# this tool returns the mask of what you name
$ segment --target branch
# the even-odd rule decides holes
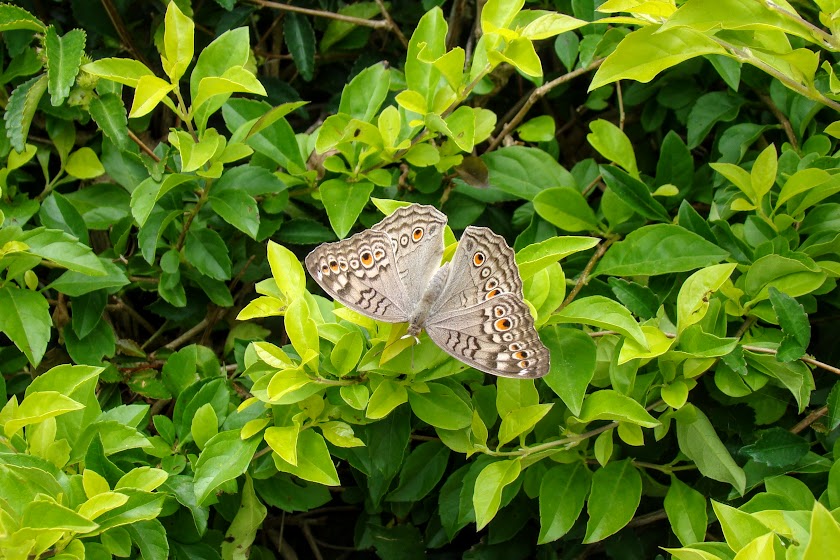
[[[822,406],[822,407],[813,411],[805,418],[790,429],[790,432],[794,434],[798,434],[804,430],[820,418],[828,413],[828,406]]]
[[[806,356],[801,356],[799,360],[838,375],[840,375],[840,368],[835,367],[810,357]],[[766,348],[748,345],[743,345],[742,348],[751,352],[776,355],[778,350],[774,349]]]
[[[328,11],[316,10],[275,2],[268,0],[247,0],[249,3],[263,7],[271,8],[283,11],[294,12],[312,16],[336,20],[361,26],[370,27],[376,29],[393,29],[390,23],[385,20],[369,20],[352,16],[348,16]]]
[[[557,310],[561,310],[573,301],[576,296],[588,281],[589,275],[597,263],[603,256],[607,250],[619,238],[615,237],[608,237],[604,243],[600,244],[582,272],[575,285],[571,291]]]
[[[515,116],[506,124],[502,130],[491,143],[485,152],[486,153],[491,151],[498,147],[505,138],[517,127],[534,104],[553,89],[558,86],[584,74],[596,69],[603,63],[604,59],[602,58],[594,61],[584,68],[578,69],[563,75],[534,89]]]
[[[408,41],[392,18],[386,8],[382,0],[375,0],[380,9],[381,13],[390,26],[390,30],[396,35],[398,39],[407,50],[408,48]]]

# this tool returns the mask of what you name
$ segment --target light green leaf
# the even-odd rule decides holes
[[[321,435],[311,429],[302,431],[298,437],[297,448],[297,454],[298,462],[296,466],[285,461],[278,455],[273,455],[275,466],[283,472],[287,472],[305,480],[329,486],[340,486],[340,481],[325,441]]]
[[[149,113],[166,97],[168,93],[174,89],[174,85],[170,84],[163,80],[153,75],[147,75],[139,78],[137,82],[135,93],[131,108],[129,114],[129,118],[139,118]]]
[[[587,135],[587,141],[607,160],[618,165],[635,178],[640,178],[634,150],[629,138],[617,125],[605,120],[599,119],[591,122],[590,127],[591,133]]]
[[[755,539],[772,532],[766,525],[750,514],[721,503],[712,500],[712,505],[715,515],[720,523],[726,542],[737,553]]]
[[[549,319],[549,324],[564,323],[580,323],[594,325],[609,330],[614,330],[633,340],[641,347],[647,349],[647,340],[639,325],[627,309],[618,303],[603,296],[592,296],[575,300]]]
[[[664,508],[673,532],[684,546],[704,541],[708,522],[706,510],[707,506],[705,497],[698,491],[680,481],[676,476],[672,475],[670,486],[664,500]]]
[[[26,396],[14,412],[14,417],[5,423],[4,430],[6,437],[10,438],[22,428],[29,425],[41,423],[45,420],[70,412],[84,408],[82,404],[56,391],[40,391]]]
[[[658,427],[659,422],[654,418],[637,402],[631,398],[613,390],[606,389],[597,391],[588,395],[584,401],[578,418],[580,422],[587,423],[598,420],[610,420],[627,422],[648,428]]]
[[[592,478],[592,486],[587,508],[590,517],[587,523],[586,533],[583,542],[589,543],[597,542],[615,533],[626,525],[633,517],[640,502],[642,490],[642,478],[630,458],[611,463],[596,471]]]
[[[430,382],[426,384],[428,392],[420,392],[413,390],[408,393],[408,400],[413,412],[422,420],[432,426],[448,430],[456,430],[469,426],[472,419],[472,408],[466,403],[449,387],[441,383]],[[372,405],[376,393],[371,398]]]
[[[193,481],[196,503],[201,504],[223,483],[234,479],[244,473],[251,461],[261,439],[256,437],[243,441],[239,436],[239,429],[221,432],[209,440],[202,451],[195,464],[195,472]]]
[[[521,472],[521,464],[519,459],[492,462],[483,468],[476,479],[473,500],[477,530],[481,529],[487,525],[496,514],[501,503],[502,492],[506,486],[514,482]]]
[[[100,176],[106,172],[95,152],[91,148],[83,147],[70,154],[65,167],[65,171],[70,175],[79,179],[91,179]]]
[[[215,96],[226,95],[237,92],[250,93],[264,96],[268,94],[262,85],[253,73],[241,66],[235,66],[226,70],[223,75],[218,77],[212,76],[205,77],[199,82],[197,94],[193,101],[192,111],[196,111],[203,105]]]
[[[498,447],[502,446],[516,437],[529,431],[552,409],[554,403],[534,405],[513,410],[504,415],[502,419],[498,434]]]
[[[711,294],[717,291],[729,278],[737,266],[737,264],[721,264],[706,267],[691,275],[683,284],[677,297],[678,333],[682,332],[689,326],[702,320],[709,308],[709,301]]]
[[[743,494],[746,484],[746,476],[743,470],[736,464],[716,433],[709,420],[704,413],[692,405],[688,403],[674,415],[677,421],[677,437],[680,449],[688,458],[695,462],[701,474],[715,480],[731,484],[739,493]]]
[[[99,77],[107,79],[137,89],[139,81],[142,77],[153,77],[154,73],[142,63],[134,59],[120,58],[104,58],[87,64],[82,67],[84,71]]]
[[[544,190],[538,193],[533,200],[534,208],[538,215],[550,223],[566,231],[572,232],[597,230],[598,226],[597,218],[584,197],[576,189],[556,187]]]
[[[163,68],[173,84],[177,84],[191,62],[194,52],[194,22],[180,10],[176,2],[172,1],[168,5],[165,16],[164,29],[164,51],[161,57]]]
[[[305,356],[308,350],[319,351],[319,339],[317,325],[311,317],[309,307],[305,298],[297,298],[291,302],[286,311],[285,318],[285,328],[290,341],[300,356]]]
[[[408,394],[404,385],[400,384],[388,379],[381,381],[370,396],[367,407],[366,417],[375,420],[382,419],[398,406],[408,401]]]
[[[579,236],[562,236],[550,238],[538,243],[530,244],[516,253],[516,260],[521,278],[525,281],[539,271],[572,254],[593,248],[600,242],[599,238]]]
[[[272,275],[278,287],[285,297],[290,301],[298,298],[304,294],[306,287],[306,281],[304,269],[297,257],[287,248],[272,241],[269,241],[267,250],[269,264],[271,268]]]
[[[579,516],[590,488],[591,474],[584,462],[580,461],[570,464],[556,465],[549,469],[543,476],[539,489],[540,530],[538,544],[544,544],[558,539],[566,534],[572,527]]]
[[[345,179],[337,178],[325,181],[319,186],[319,191],[332,227],[339,238],[344,238],[353,226],[361,212],[369,200],[374,188],[373,184],[365,181],[354,183],[348,183]]]
[[[0,330],[24,353],[31,364],[37,366],[43,357],[50,338],[52,326],[48,302],[42,294],[37,292],[18,288],[11,283],[7,283],[4,287],[0,287],[0,307],[3,311],[0,315]]]

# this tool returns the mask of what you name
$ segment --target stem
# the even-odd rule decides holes
[[[209,196],[210,187],[212,186],[212,180],[207,178],[207,181],[198,200],[188,216],[183,227],[176,245],[177,250],[180,251],[183,247],[186,235],[195,217],[206,202]]]
[[[392,32],[396,35],[398,39],[407,50],[409,47],[408,41],[392,18],[384,4],[382,0],[375,0],[380,9],[380,11],[383,16],[388,23]]]
[[[561,310],[572,302],[576,296],[588,281],[589,275],[595,266],[603,256],[607,250],[619,238],[615,237],[608,237],[604,243],[600,244],[582,272],[575,285],[563,302],[556,311]]]
[[[311,9],[265,0],[246,0],[251,4],[283,11],[294,12],[317,17],[321,17],[351,23],[356,25],[370,27],[376,29],[391,29],[389,22],[384,20],[370,20],[339,14],[334,12]]]
[[[840,375],[840,368],[828,364],[807,356],[801,356],[799,360],[838,375]],[[766,348],[748,345],[742,345],[742,349],[755,353],[759,353],[777,355],[777,349]]]
[[[486,153],[496,149],[502,142],[520,123],[533,105],[540,99],[556,87],[577,77],[598,68],[603,63],[604,59],[602,58],[594,61],[584,68],[578,69],[563,75],[534,89],[515,116],[506,124],[502,130],[491,143],[485,152]]]

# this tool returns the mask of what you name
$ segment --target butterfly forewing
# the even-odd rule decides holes
[[[427,335],[439,346],[451,355],[477,369],[495,375],[518,378],[537,378],[547,374],[550,366],[549,353],[538,337],[529,308],[522,299],[508,292],[465,309],[455,310],[430,317],[426,324]]]
[[[423,295],[433,275],[440,265],[444,249],[443,242],[444,227],[446,223],[446,216],[432,206],[414,204],[398,209],[375,225],[371,229],[384,232],[390,237],[394,250],[398,274],[405,288],[409,302],[418,302]]]
[[[366,230],[344,240],[320,245],[306,257],[305,264],[310,274],[326,292],[348,307],[368,317],[387,322],[406,322],[412,310],[402,282],[398,274],[391,239],[385,232]]]

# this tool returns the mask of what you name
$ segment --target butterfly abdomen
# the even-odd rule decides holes
[[[433,305],[438,298],[447,281],[450,268],[448,262],[434,274],[422,297],[415,307],[410,317],[409,324],[408,334],[415,337],[423,328]]]

